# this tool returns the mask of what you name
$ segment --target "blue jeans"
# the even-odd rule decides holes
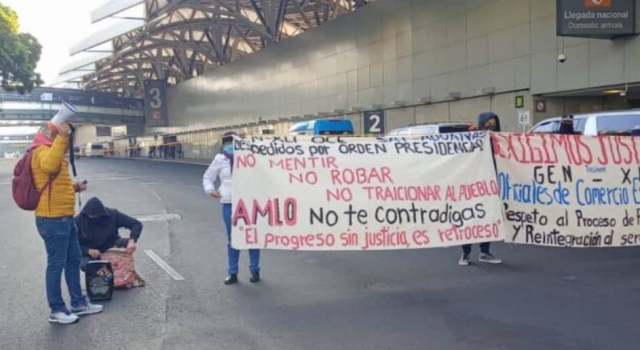
[[[44,241],[47,254],[46,283],[46,290],[48,302],[52,313],[63,312],[67,310],[65,303],[62,297],[61,286],[61,280],[63,269],[65,273],[65,278],[71,300],[71,304],[72,308],[77,308],[84,305],[88,302],[82,292],[80,278],[80,272],[81,250],[78,241],[78,232],[73,217],[67,217],[63,218],[36,218],[36,225],[39,233]]]
[[[228,266],[229,264],[228,273],[231,274],[238,274],[238,266],[240,255],[240,251],[232,248],[231,243],[231,233],[232,227],[231,223],[232,217],[232,204],[222,204],[222,214],[226,229],[228,241]],[[260,250],[256,249],[249,249],[250,264],[249,267],[251,273],[258,272],[260,271],[259,265],[260,255]]]

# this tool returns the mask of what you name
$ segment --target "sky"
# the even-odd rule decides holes
[[[3,5],[11,7],[17,12],[19,20],[21,32],[27,32],[35,36],[43,47],[42,56],[37,68],[37,72],[41,73],[46,85],[55,79],[63,65],[70,61],[69,48],[81,40],[95,30],[90,21],[90,13],[105,1],[97,0],[60,0],[56,1],[46,0],[0,0]]]
[[[102,0],[0,0],[3,5],[8,6],[17,12],[19,20],[21,32],[27,32],[35,36],[43,47],[42,56],[36,71],[40,73],[46,85],[51,82],[57,77],[60,70],[66,63],[78,59],[69,57],[69,48],[80,41],[85,37],[95,31],[97,26],[90,23],[90,13],[105,2]],[[34,128],[27,128],[0,127],[0,135],[21,133],[20,130],[31,131]]]

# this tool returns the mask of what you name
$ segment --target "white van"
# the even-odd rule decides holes
[[[640,110],[628,110],[624,111],[609,111],[595,112],[584,114],[574,115],[574,131],[589,136],[596,136],[600,134],[624,134],[629,133],[636,128],[640,126]],[[546,119],[532,127],[529,132],[534,133],[554,133],[558,131],[560,127],[561,116]]]
[[[395,129],[389,132],[386,136],[423,136],[436,134],[440,134],[461,132],[465,132],[469,131],[473,124],[465,123],[426,123],[424,124],[416,125]]]
[[[88,143],[85,148],[85,156],[88,157],[104,157],[104,148],[102,144],[98,143]]]

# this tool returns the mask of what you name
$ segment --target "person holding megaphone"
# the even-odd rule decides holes
[[[48,322],[66,324],[75,323],[80,315],[94,314],[103,311],[103,306],[90,304],[81,289],[80,266],[82,255],[78,240],[78,231],[74,220],[75,208],[75,193],[86,191],[86,183],[72,181],[69,170],[69,165],[74,156],[72,152],[70,160],[65,159],[65,153],[69,151],[72,140],[72,128],[67,119],[78,113],[75,107],[63,102],[62,108],[49,123],[47,130],[37,134],[30,148],[31,171],[35,188],[41,192],[35,211],[37,229],[44,242],[47,254],[46,283],[46,293],[51,312]],[[71,300],[71,308],[67,309],[61,293],[61,279],[63,271]]]

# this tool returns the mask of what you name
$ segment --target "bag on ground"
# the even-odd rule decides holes
[[[133,254],[127,253],[125,249],[121,248],[112,248],[101,254],[100,259],[101,260],[110,262],[113,269],[114,277],[114,288],[125,289],[136,287],[144,287],[146,283],[137,273],[135,270]]]
[[[85,270],[85,280],[87,295],[91,301],[98,301],[111,300],[114,286],[113,271],[111,264],[107,261],[91,261],[87,263]]]

